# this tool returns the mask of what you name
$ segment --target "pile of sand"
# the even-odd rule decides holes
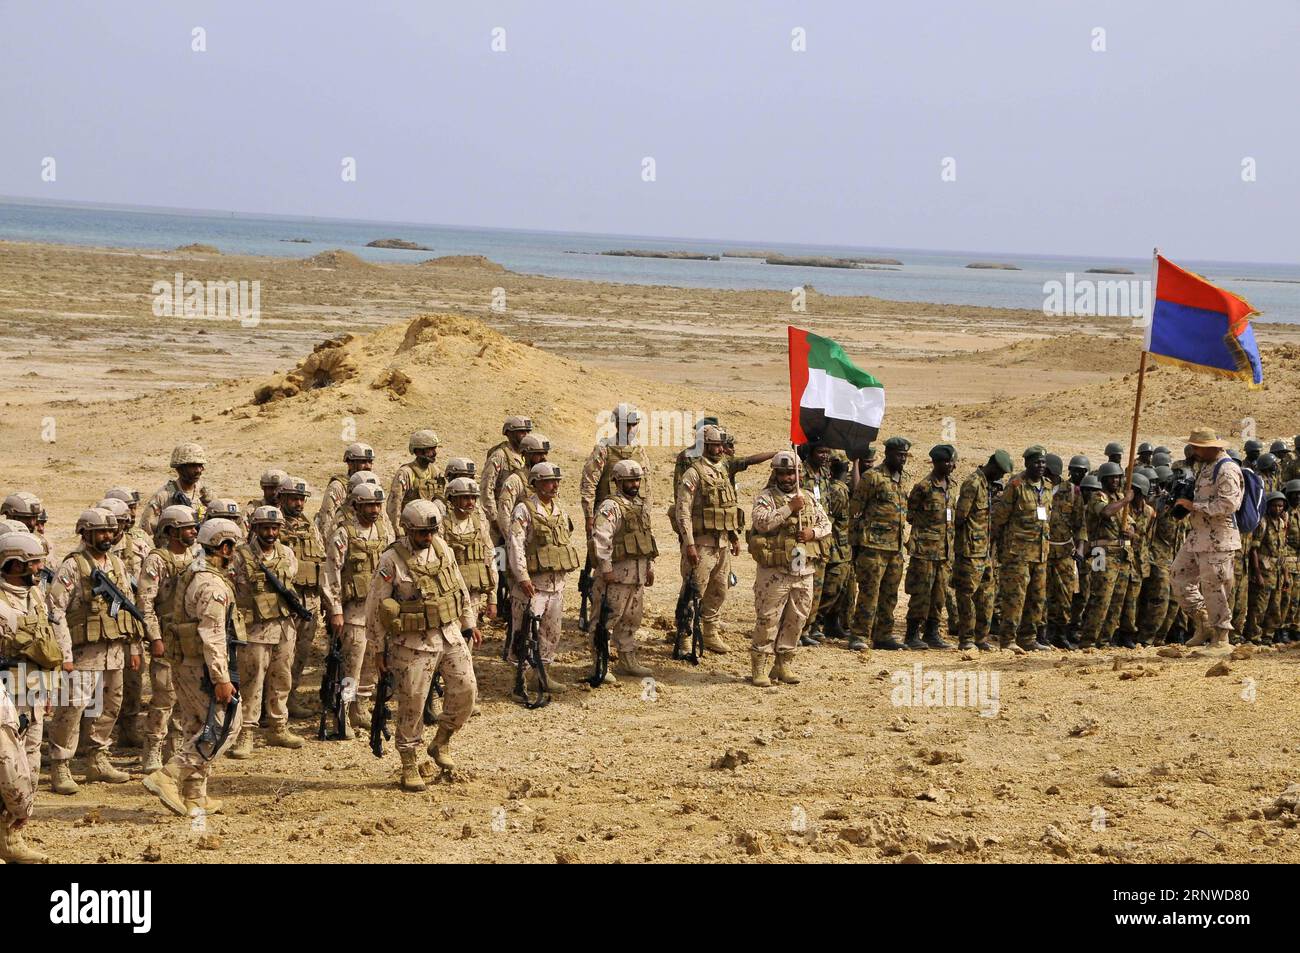
[[[317,345],[311,354],[287,374],[278,375],[257,387],[254,392],[253,403],[258,405],[295,396],[305,390],[330,386],[357,376],[358,368],[347,346],[353,339],[352,334],[324,341]]]
[[[200,243],[192,243],[187,245],[180,246],[175,250],[179,252],[211,254],[220,255],[220,250],[214,246]]]
[[[480,255],[449,255],[426,260],[420,264],[425,266],[442,267],[474,268],[503,273],[509,271],[504,266]]]
[[[353,253],[338,249],[332,249],[303,260],[301,264],[307,267],[330,269],[359,270],[375,268],[374,265],[362,259]]]

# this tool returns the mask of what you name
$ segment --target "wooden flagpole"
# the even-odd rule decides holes
[[[1159,249],[1153,248],[1151,289],[1148,295],[1147,326],[1141,353],[1132,422],[1128,461],[1126,472],[1125,497],[1131,491],[1136,464],[1136,450],[1145,376],[1154,316]],[[1125,507],[1124,525],[1127,530],[1129,507]]]

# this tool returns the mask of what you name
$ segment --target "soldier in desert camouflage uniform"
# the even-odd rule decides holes
[[[598,615],[604,602],[608,602],[610,638],[617,652],[617,672],[632,677],[645,677],[653,672],[639,661],[635,637],[644,611],[644,589],[654,583],[654,561],[658,551],[651,524],[650,505],[639,491],[646,476],[641,464],[633,459],[623,459],[612,466],[611,481],[617,491],[598,503],[591,538],[596,573],[591,600]]]
[[[140,529],[151,538],[163,509],[170,505],[186,505],[191,507],[200,521],[205,517],[207,507],[216,499],[215,495],[203,481],[202,476],[206,466],[206,454],[202,446],[195,443],[181,443],[173,449],[169,464],[176,472],[176,477],[168,481],[154,493],[147,503],[140,519]]]
[[[503,539],[507,537],[516,506],[530,495],[530,468],[547,461],[551,445],[549,439],[540,432],[532,431],[522,437],[519,448],[523,459],[523,466],[504,475],[495,495],[497,509],[491,514],[497,528],[499,537]]]
[[[260,476],[259,483],[262,494],[261,498],[251,499],[244,504],[243,512],[244,524],[250,526],[250,537],[252,533],[250,522],[254,511],[260,506],[277,506],[277,501],[280,484],[287,474],[283,470],[273,468],[265,470]]]
[[[522,438],[533,430],[532,420],[526,417],[514,415],[506,418],[501,431],[506,439],[489,450],[483,468],[480,482],[481,494],[480,504],[489,521],[494,546],[500,546],[505,538],[505,530],[495,522],[498,511],[497,496],[507,477],[512,473],[520,473],[526,479],[527,467],[520,449]]]
[[[350,491],[349,478],[360,471],[372,471],[375,457],[374,450],[367,444],[356,442],[348,445],[342,458],[347,468],[346,473],[332,475],[328,482],[322,496],[321,504],[315,517],[316,527],[326,540],[331,537],[337,524],[337,512],[345,509]]]
[[[726,434],[721,428],[709,424],[703,430],[704,453],[686,469],[677,485],[673,521],[682,542],[681,573],[683,582],[692,577],[700,592],[700,617],[704,649],[723,654],[729,650],[718,631],[721,610],[727,594],[731,557],[738,554],[740,522],[735,488],[727,468],[724,445]]]
[[[596,443],[582,468],[579,490],[586,535],[590,538],[594,525],[597,508],[602,501],[614,495],[613,469],[621,460],[634,460],[640,466],[643,476],[640,486],[640,498],[648,505],[651,494],[651,466],[644,446],[638,436],[642,416],[631,404],[620,403],[612,411],[609,424],[616,428],[614,434]]]
[[[390,488],[386,508],[387,517],[396,539],[401,537],[402,533],[399,516],[406,504],[418,498],[431,501],[444,499],[447,480],[446,476],[435,465],[440,439],[433,430],[423,429],[411,434],[408,441],[408,450],[413,456],[412,460],[400,466],[394,475]]]
[[[17,710],[6,688],[0,684],[0,861],[8,863],[42,863],[48,860],[47,856],[28,847],[22,840],[21,832],[34,811],[34,787],[27,758],[19,732],[20,726]]]
[[[313,710],[299,701],[296,694],[305,665],[322,624],[324,572],[327,555],[324,538],[313,521],[303,515],[310,490],[305,480],[287,474],[281,481],[276,497],[277,507],[284,517],[279,540],[292,550],[297,564],[297,573],[291,584],[304,606],[311,614],[310,620],[292,616],[290,622],[294,629],[294,652],[291,673],[291,688],[286,709],[290,718],[310,717]]]

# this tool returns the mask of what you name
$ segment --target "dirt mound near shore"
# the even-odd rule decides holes
[[[221,251],[216,247],[208,244],[198,243],[193,243],[181,246],[174,249],[178,252],[196,253],[221,255]]]
[[[302,260],[301,264],[306,267],[345,270],[364,270],[376,268],[373,264],[366,261],[353,253],[338,249],[321,252],[309,258]]]
[[[420,263],[422,266],[439,267],[473,268],[502,273],[509,272],[504,266],[481,255],[449,255],[426,260]]]

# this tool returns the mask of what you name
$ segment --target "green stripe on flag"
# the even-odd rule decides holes
[[[830,375],[847,381],[857,388],[884,387],[876,378],[860,369],[849,359],[841,346],[834,341],[808,332],[806,338],[808,346],[808,361],[810,368],[818,368]]]

